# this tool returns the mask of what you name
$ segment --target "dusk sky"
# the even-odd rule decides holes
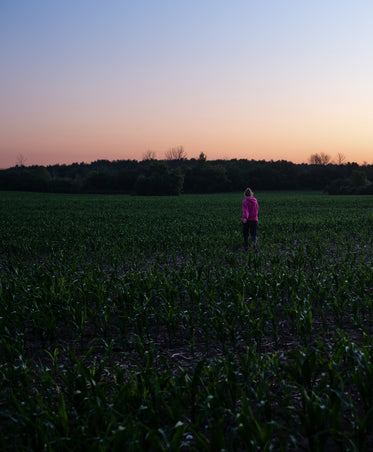
[[[0,169],[14,166],[20,153],[28,165],[47,165],[99,160],[142,159],[146,151],[152,150],[158,159],[162,159],[170,148],[183,146],[188,158],[196,158],[204,151],[208,160],[239,158],[307,162],[312,153],[325,152],[335,159],[339,152],[349,161],[373,163],[373,2],[369,0],[151,0],[55,0],[0,0]]]

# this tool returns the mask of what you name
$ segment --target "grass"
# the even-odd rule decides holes
[[[330,197],[319,193],[299,192],[256,193],[260,205],[259,254],[243,252],[240,221],[242,196],[238,194],[153,197],[62,195],[1,192],[0,197],[0,370],[0,447],[9,450],[215,450],[370,450],[373,443],[372,337],[373,301],[372,251],[373,217],[372,196],[350,196]]]

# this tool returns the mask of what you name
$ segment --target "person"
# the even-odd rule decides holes
[[[255,252],[257,249],[257,235],[258,213],[259,208],[257,200],[254,196],[253,191],[249,187],[245,189],[244,194],[245,197],[242,203],[242,230],[243,234],[244,246],[245,250],[248,250],[249,246],[249,234],[251,237],[251,241],[254,245]]]

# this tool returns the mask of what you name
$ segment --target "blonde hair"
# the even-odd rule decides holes
[[[251,187],[250,189],[249,187],[245,189],[244,194],[246,197],[251,196],[255,195],[254,194],[252,190],[251,191]]]

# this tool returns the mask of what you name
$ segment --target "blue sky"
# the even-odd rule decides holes
[[[100,159],[141,159],[146,150],[153,150],[161,160],[168,148],[183,145],[189,157],[196,157],[203,151],[209,159],[224,158],[284,159],[298,162],[307,161],[312,152],[326,152],[334,158],[340,152],[350,161],[372,162],[373,131],[373,2],[367,1],[209,1],[89,1],[3,0],[0,5],[0,55],[2,63],[0,89],[0,168],[15,165],[17,154],[22,153],[29,164],[68,163]]]

